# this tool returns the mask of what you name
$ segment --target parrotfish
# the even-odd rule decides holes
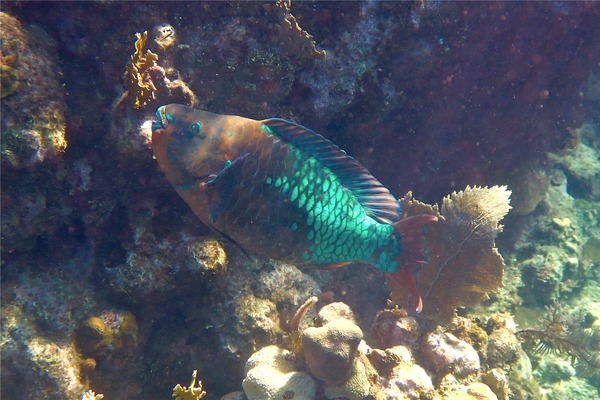
[[[327,139],[306,127],[281,119],[273,118],[260,121],[236,116],[215,114],[176,104],[158,107],[157,113],[158,121],[153,122],[152,144],[155,157],[170,183],[202,222],[245,250],[263,256],[299,265],[309,265],[333,268],[357,261],[369,263],[389,274],[418,297],[417,313],[423,306],[416,287],[416,276],[426,258],[424,241],[425,225],[438,220],[434,215],[419,215],[406,218],[400,218],[401,206],[395,197],[357,161]]]

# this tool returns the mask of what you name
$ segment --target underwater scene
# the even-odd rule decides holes
[[[328,1],[267,0],[263,1],[98,1],[64,2],[2,1],[0,14],[1,116],[1,399],[112,400],[403,400],[600,399],[600,2]]]

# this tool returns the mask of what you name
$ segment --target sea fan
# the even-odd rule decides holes
[[[423,267],[419,274],[418,289],[422,296],[424,304],[423,315],[441,324],[449,322],[455,314],[456,308],[475,305],[488,297],[489,293],[493,292],[502,286],[504,260],[495,247],[494,240],[503,227],[498,223],[510,209],[510,192],[506,186],[488,187],[468,187],[463,191],[454,193],[444,198],[440,215],[437,207],[415,201],[410,193],[400,200],[404,217],[421,214],[437,215],[441,221],[427,226],[427,245],[429,260]],[[391,288],[393,302],[407,309],[414,309],[414,298],[390,279],[387,284]]]
[[[454,238],[458,238],[463,244],[472,243],[491,245],[498,233],[502,232],[503,226],[498,223],[510,210],[510,197],[511,193],[506,186],[495,186],[488,188],[467,186],[466,190],[459,192],[455,192],[443,199],[441,211]]]

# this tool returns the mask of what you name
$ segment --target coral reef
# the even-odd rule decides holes
[[[564,315],[582,315],[578,328],[587,337],[598,338],[600,208],[598,166],[598,46],[600,6],[595,2],[505,3],[473,2],[303,2],[267,4],[251,2],[59,2],[3,2],[0,23],[2,138],[2,329],[0,338],[2,395],[8,398],[86,398],[155,399],[169,398],[173,383],[197,369],[209,397],[242,400],[243,363],[259,349],[272,344],[290,350],[290,335],[281,328],[311,295],[319,298],[298,324],[297,333],[344,317],[365,331],[347,381],[332,387],[311,376],[300,349],[295,349],[293,370],[312,382],[315,398],[490,398],[489,388],[499,399],[598,398],[599,373],[584,371],[562,353],[521,351],[511,314],[521,330],[541,328],[534,321],[545,315],[545,306],[559,299]],[[412,188],[417,198],[432,204],[463,187],[506,185],[513,191],[505,232],[493,241],[482,239],[499,227],[477,235],[487,251],[467,256],[468,240],[437,277],[438,268],[455,252],[463,237],[457,236],[448,249],[434,247],[445,234],[481,233],[468,224],[479,219],[450,211],[452,218],[428,228],[430,261],[422,267],[419,290],[426,295],[424,315],[409,315],[403,310],[386,307],[387,292],[382,272],[357,264],[334,271],[316,271],[252,258],[200,225],[158,172],[147,146],[155,105],[180,101],[214,112],[255,118],[282,117],[315,128],[363,163],[397,196]],[[444,338],[456,337],[468,354],[478,353],[480,371],[466,376],[436,370],[424,355],[426,339],[435,332]],[[158,55],[136,82],[122,76],[129,69],[135,32],[149,32],[139,56]],[[408,212],[446,213],[411,200],[404,209]],[[137,110],[132,84],[147,86]],[[507,264],[503,274],[494,246],[496,242]],[[586,339],[586,349],[597,352],[597,341]],[[450,353],[453,341],[436,342]],[[489,261],[482,270],[472,267],[480,260]],[[412,298],[403,298],[407,310],[413,310]],[[88,338],[80,333],[89,322]],[[483,270],[491,281],[482,282]]]
[[[516,326],[512,317],[504,314],[493,314],[488,321],[486,328],[488,333],[488,339],[486,357],[486,361],[489,366],[496,368],[500,367],[504,368],[509,365],[512,365],[517,359],[519,355],[521,347],[518,337]]]
[[[249,374],[248,370],[266,363],[274,380],[278,381],[282,373],[302,373],[315,378],[316,393],[322,393],[328,399],[345,398],[353,400],[373,399],[428,398],[453,399],[508,399],[510,392],[523,394],[514,398],[527,398],[526,394],[539,389],[533,380],[523,379],[526,373],[533,376],[529,359],[522,351],[515,335],[516,327],[511,317],[506,314],[494,314],[486,321],[476,322],[463,317],[455,317],[446,328],[439,326],[419,329],[414,342],[382,349],[372,348],[358,335],[355,339],[361,343],[347,352],[349,332],[359,330],[350,320],[342,318],[334,319],[319,327],[310,327],[303,330],[303,351],[294,354],[275,346],[267,346],[252,355],[246,365],[247,379],[257,381],[257,377]],[[391,335],[386,343],[393,343],[395,333],[390,327],[393,321],[399,322],[407,315],[398,309],[381,312],[371,328],[379,336]],[[282,392],[275,384],[259,381],[260,393]],[[514,378],[509,389],[508,372],[518,373],[520,364],[524,365],[525,372],[520,372],[519,380]],[[257,389],[253,386],[247,388],[245,383],[244,389],[248,398],[254,398]],[[348,309],[341,303],[336,303],[335,307],[324,306],[330,309],[344,309],[343,314],[348,315]],[[346,331],[346,334],[332,335],[333,331]],[[343,325],[346,329],[334,328],[330,325]],[[352,361],[348,361],[348,354],[354,354]],[[264,398],[273,398],[271,394],[263,394]],[[267,372],[259,370],[261,376],[266,376]],[[332,356],[332,352],[345,354]],[[481,327],[483,323],[489,334]],[[312,343],[306,339],[313,337]]]
[[[93,362],[92,366],[96,366],[96,359],[102,364],[121,364],[127,362],[121,358],[127,358],[136,353],[138,342],[138,327],[136,319],[134,315],[130,313],[116,313],[112,311],[104,311],[98,316],[93,316],[79,322],[74,332],[74,336],[75,346],[77,350],[85,359],[87,363]]]
[[[9,284],[5,281],[2,288],[2,319],[0,339],[0,352],[3,364],[2,381],[3,396],[18,393],[20,398],[34,398],[42,393],[49,399],[81,398],[87,388],[81,373],[83,361],[70,339],[74,326],[72,318],[77,318],[86,308],[94,306],[91,287],[87,283],[76,285],[68,279],[61,278],[54,273],[35,274],[23,271],[23,283],[13,281]],[[80,306],[74,306],[76,298]]]
[[[32,167],[45,160],[60,156],[67,146],[65,134],[65,99],[60,80],[61,73],[56,55],[56,44],[41,29],[34,27],[23,27],[19,21],[3,11],[0,15],[0,34],[2,38],[2,139],[1,154],[3,167],[23,168]]]
[[[24,26],[15,18],[4,12],[0,12],[1,60],[2,68],[1,133],[2,193],[2,215],[1,222],[3,255],[16,251],[30,251],[41,238],[51,236],[69,220],[70,207],[63,202],[65,187],[65,168],[58,165],[67,146],[65,119],[65,97],[57,53],[57,43],[37,26]]]
[[[168,242],[178,243],[173,252],[156,252],[154,248],[147,246],[152,241],[157,241],[149,232],[148,235],[140,235],[137,241],[127,252],[122,264],[110,267],[105,270],[106,277],[111,281],[113,291],[118,294],[127,294],[130,301],[140,302],[155,302],[164,300],[165,296],[170,296],[173,287],[177,286],[178,293],[183,294],[195,291],[196,282],[227,272],[227,259],[226,254],[221,244],[211,237],[192,237],[182,238],[178,235],[169,238]]]
[[[349,306],[342,302],[334,302],[325,305],[319,310],[318,315],[318,319],[321,326],[325,325],[332,321],[336,319],[345,319],[356,324],[357,322],[356,318],[353,311]]]

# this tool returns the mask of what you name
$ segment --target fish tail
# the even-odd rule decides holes
[[[400,235],[402,248],[402,252],[398,260],[398,271],[390,273],[389,277],[397,281],[397,283],[409,290],[418,300],[418,304],[415,312],[420,313],[423,307],[423,303],[417,288],[418,273],[422,265],[427,262],[428,254],[427,255],[425,235],[426,225],[438,221],[438,217],[431,215],[416,215],[410,217],[404,218],[393,224],[396,233]]]

